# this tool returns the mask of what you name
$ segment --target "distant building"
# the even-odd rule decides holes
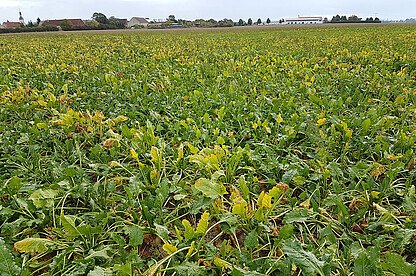
[[[71,22],[72,26],[84,26],[85,24],[83,20],[81,19],[59,19],[57,20],[46,20],[41,22],[40,25],[43,26],[53,26],[60,27],[60,26],[65,20],[69,20],[67,21]]]
[[[282,23],[278,20],[272,20],[274,21],[269,21],[271,22],[267,24],[266,22],[266,25],[278,25]]]
[[[128,23],[127,27],[130,28],[136,26],[134,25],[138,25],[142,26],[147,27],[149,23],[147,19],[142,17],[132,17],[130,21]]]
[[[19,11],[19,22],[20,24],[24,24],[24,19],[22,15],[21,11]]]
[[[128,19],[126,19],[114,18],[115,22],[116,20],[117,22],[125,27],[129,26],[128,25],[128,21],[129,23]]]
[[[3,25],[4,28],[19,28],[21,25],[21,23],[17,22],[12,22],[6,21],[8,22],[4,22]]]
[[[322,24],[323,22],[323,18],[321,17],[300,17],[296,18],[288,18],[284,20],[283,24]]]
[[[9,22],[8,20],[1,25],[0,24],[0,28],[18,28],[22,26],[23,24],[24,26],[24,19],[20,10],[19,11],[19,22]]]

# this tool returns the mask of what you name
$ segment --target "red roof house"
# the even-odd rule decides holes
[[[19,28],[21,26],[19,22],[4,22],[3,25],[6,28]]]

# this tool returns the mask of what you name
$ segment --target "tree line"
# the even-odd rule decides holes
[[[375,17],[376,18],[370,17],[369,17],[364,20],[355,15],[352,15],[348,17],[344,15],[341,16],[337,14],[338,15],[333,16],[331,20],[330,21],[326,18],[324,19],[324,23],[381,23],[381,21],[379,18]]]

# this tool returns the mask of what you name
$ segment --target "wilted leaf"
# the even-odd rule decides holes
[[[22,253],[39,253],[47,251],[47,245],[51,245],[52,244],[51,240],[46,239],[42,238],[29,238],[25,239],[15,243],[14,248],[16,250]]]

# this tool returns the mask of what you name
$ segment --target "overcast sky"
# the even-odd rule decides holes
[[[416,18],[416,0],[0,0],[0,22],[7,21],[17,21],[19,8],[26,22],[30,20],[35,21],[39,16],[42,20],[47,19],[80,18],[89,20],[94,12],[102,12],[108,17],[113,16],[129,19],[134,16],[141,16],[153,19],[165,19],[171,14],[175,15],[177,19],[187,19],[191,20],[199,18],[208,19],[212,18],[217,19],[230,18],[236,21],[240,18],[246,20],[251,17],[254,21],[258,18],[276,20],[283,18],[302,16],[318,16],[331,17],[337,14],[348,16],[354,14],[364,18],[377,16],[381,19],[397,19]]]

